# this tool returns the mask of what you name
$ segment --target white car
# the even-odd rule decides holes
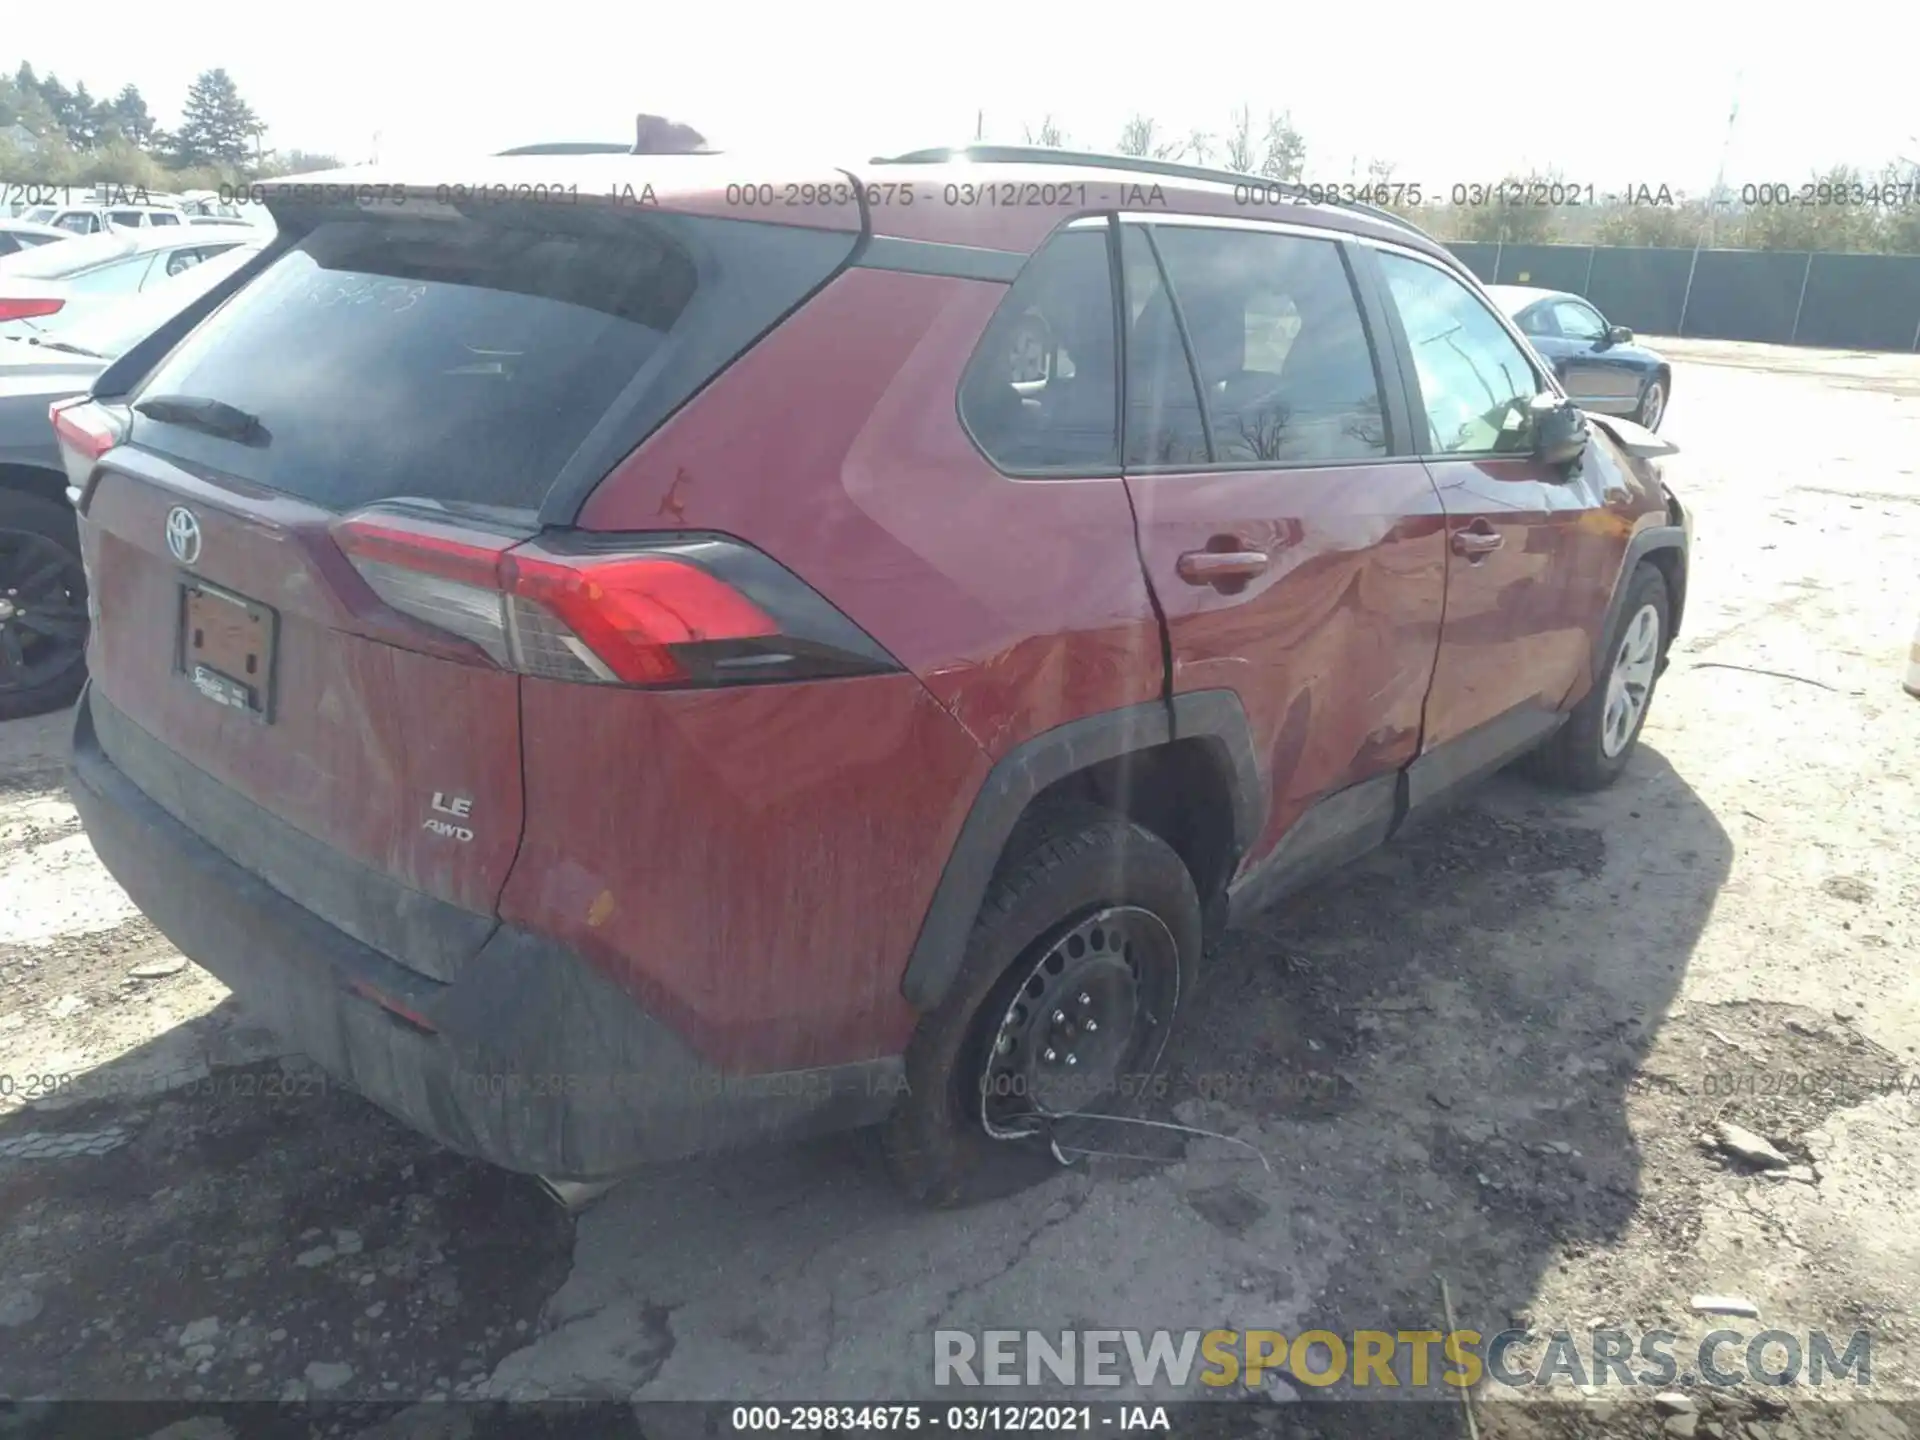
[[[117,204],[108,206],[84,205],[44,205],[30,208],[18,218],[31,222],[68,230],[77,235],[93,235],[116,229],[146,229],[162,227],[184,227],[187,218],[181,210],[171,206],[148,204]]]
[[[0,259],[0,334],[31,334],[45,328],[50,317],[59,315],[62,323],[105,302],[143,292],[213,256],[243,244],[257,243],[258,232],[238,227],[203,228],[184,224],[166,228],[147,228],[81,236]]]

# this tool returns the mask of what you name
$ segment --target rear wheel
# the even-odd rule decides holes
[[[1645,721],[1670,633],[1670,604],[1664,578],[1652,564],[1642,563],[1629,579],[1626,599],[1603,651],[1605,671],[1545,747],[1532,756],[1531,770],[1542,779],[1566,789],[1596,791],[1613,783],[1627,765]]]
[[[942,1003],[923,1018],[906,1054],[909,1092],[889,1121],[884,1139],[891,1166],[906,1191],[924,1203],[946,1206],[970,1203],[1026,1187],[1054,1168],[1049,1128],[1069,1115],[1108,1112],[1157,1066],[1202,946],[1200,906],[1191,876],[1166,842],[1128,819],[1088,806],[1072,805],[1041,813],[1018,826],[982,903],[958,974]]]
[[[33,494],[0,488],[0,721],[62,708],[75,700],[85,676],[85,646],[88,622],[85,578],[79,555],[76,525],[72,510]]]

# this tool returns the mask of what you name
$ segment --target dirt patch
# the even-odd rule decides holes
[[[217,1070],[151,1105],[93,1103],[47,1115],[28,1111],[0,1125],[0,1155],[29,1138],[117,1138],[105,1152],[0,1159],[0,1273],[39,1302],[32,1320],[13,1329],[0,1356],[0,1393],[129,1398],[289,1399],[315,1394],[414,1397],[455,1391],[527,1339],[545,1298],[564,1278],[570,1257],[571,1223],[534,1182],[439,1150],[304,1065],[266,1063]]]

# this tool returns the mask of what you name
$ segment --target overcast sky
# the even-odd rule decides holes
[[[819,145],[838,158],[971,137],[980,109],[989,139],[1014,142],[1050,111],[1074,143],[1106,150],[1136,109],[1175,131],[1225,128],[1233,105],[1289,110],[1308,143],[1307,180],[1345,180],[1371,156],[1395,160],[1398,179],[1439,186],[1537,166],[1607,190],[1641,183],[1704,191],[1719,166],[1737,74],[1743,79],[1727,174],[1731,181],[1796,180],[1837,159],[1871,166],[1900,154],[1920,162],[1920,4],[1839,0],[1812,8],[1716,6],[1692,0],[1457,5],[1226,0],[1168,7],[987,0],[956,8],[856,0],[826,6],[707,0],[690,3],[488,5],[331,0],[320,7],[212,0],[168,8],[101,0],[82,9],[15,0],[0,35],[0,62],[10,69],[22,59],[102,96],[135,82],[163,124],[175,123],[189,81],[204,67],[224,65],[269,127],[269,145],[334,152],[351,161],[418,150],[492,150],[544,139],[625,139],[639,109],[691,122],[720,146]]]

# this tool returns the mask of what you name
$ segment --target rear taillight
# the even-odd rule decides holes
[[[128,429],[127,418],[122,410],[82,397],[56,402],[50,406],[49,414],[68,477],[70,490],[77,501],[85,492],[97,462],[109,451],[124,441]]]
[[[63,308],[65,303],[64,298],[39,297],[0,296],[0,322],[44,317],[55,314]]]
[[[394,610],[472,642],[502,667],[550,679],[632,686],[705,686],[874,673],[899,668],[890,655],[830,604],[768,556],[728,537],[686,533],[612,537],[570,532],[531,540],[474,530],[433,517],[382,510],[351,516],[334,526],[335,540],[370,588]]]

